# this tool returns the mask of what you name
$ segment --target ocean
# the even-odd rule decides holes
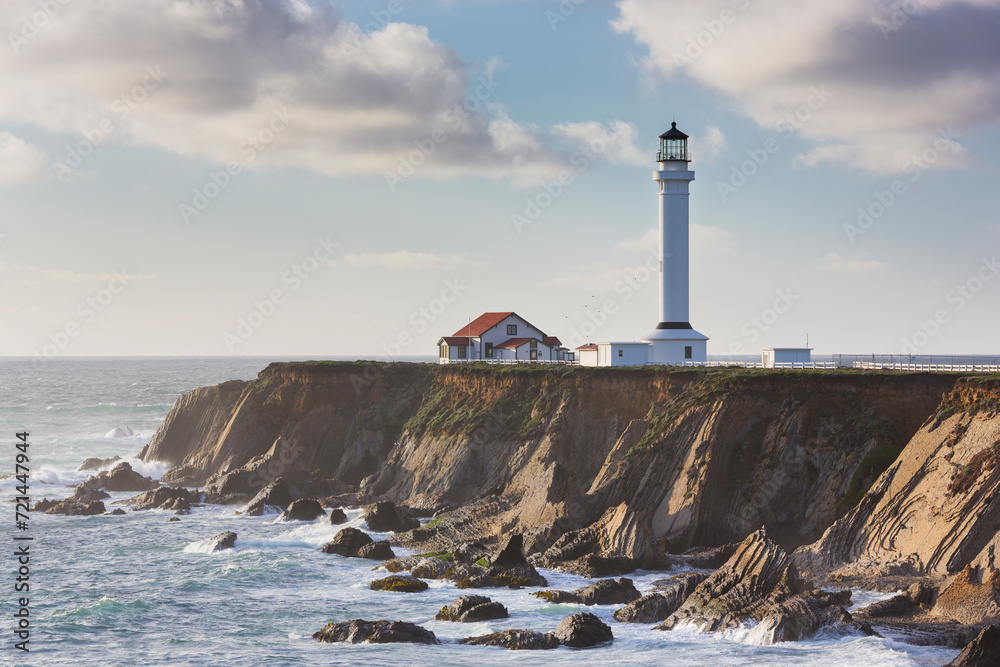
[[[26,531],[15,528],[15,503],[9,502],[3,518],[5,538],[0,663],[7,665],[425,665],[508,664],[531,665],[594,664],[619,665],[866,665],[942,665],[958,655],[958,650],[914,646],[889,638],[822,636],[813,641],[755,646],[751,628],[720,637],[687,631],[657,632],[646,625],[617,623],[611,616],[615,608],[549,604],[530,596],[527,590],[459,591],[449,582],[432,581],[427,592],[412,594],[369,591],[367,583],[384,575],[372,570],[374,562],[328,555],[317,550],[343,527],[311,523],[275,523],[275,516],[241,517],[233,506],[203,506],[175,523],[166,523],[171,513],[154,510],[115,516],[69,517],[30,513]],[[0,494],[11,501],[18,495],[15,468],[17,432],[29,431],[30,500],[65,498],[92,473],[76,472],[84,458],[122,456],[143,474],[159,477],[166,466],[134,460],[182,392],[231,379],[251,379],[272,360],[260,358],[56,358],[39,369],[26,359],[0,359]],[[563,618],[582,610],[591,611],[612,627],[615,639],[611,645],[583,651],[565,648],[533,652],[456,645],[450,640],[512,628],[552,631]],[[443,644],[437,646],[320,644],[310,637],[328,622],[355,619],[409,620],[434,631]],[[434,621],[438,609],[465,593],[482,593],[505,604],[511,618],[469,625]],[[30,593],[13,592],[18,569],[13,538],[30,536]],[[16,650],[18,597],[29,596],[30,653]],[[235,550],[207,554],[206,540],[228,529],[239,533]],[[542,570],[553,588],[574,589],[590,582],[575,575]],[[631,576],[642,593],[663,573],[639,572]],[[885,599],[888,595],[855,591],[855,603]],[[109,510],[132,493],[116,493],[105,502]],[[346,525],[367,528],[354,509]],[[123,437],[116,429],[130,429],[135,435]]]

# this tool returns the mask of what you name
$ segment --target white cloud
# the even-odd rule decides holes
[[[709,124],[706,128],[704,132],[692,137],[689,141],[693,157],[697,159],[699,163],[711,164],[727,144],[727,139],[724,133],[718,126]]]
[[[556,124],[551,133],[564,140],[572,150],[584,146],[594,153],[602,155],[613,164],[623,164],[639,166],[646,166],[653,160],[652,151],[642,151],[636,143],[638,131],[635,125],[619,120],[611,120],[606,123],[592,122]]]
[[[618,0],[619,16],[612,25],[648,49],[643,65],[652,76],[667,79],[681,72],[703,85],[727,95],[760,126],[788,137],[795,133],[817,145],[798,160],[798,164],[837,163],[881,173],[903,172],[912,158],[935,147],[939,131],[991,125],[1000,117],[1000,50],[994,28],[1000,16],[1000,0],[927,0],[917,3],[900,3],[896,0],[841,0],[821,3],[802,0],[707,0],[698,4],[676,0]],[[969,162],[968,153],[953,140],[931,166],[948,167]],[[890,15],[907,6],[897,30],[885,29]],[[788,122],[798,112],[801,120]]]
[[[862,255],[843,256],[835,252],[830,252],[825,256],[817,260],[817,265],[824,270],[840,273],[858,275],[880,271],[886,268],[886,264],[877,260],[867,259]]]
[[[396,251],[387,253],[359,253],[346,255],[342,260],[333,260],[329,263],[335,266],[347,266],[363,268],[374,268],[404,270],[446,269],[482,265],[481,262],[454,256],[444,257],[428,253],[422,253],[406,251]]]
[[[103,125],[110,128],[94,143],[113,142],[155,148],[220,164],[235,160],[250,168],[294,166],[326,174],[385,174],[408,162],[417,176],[442,178],[470,175],[509,178],[522,185],[537,184],[569,165],[569,152],[558,145],[563,133],[522,125],[507,116],[494,98],[503,87],[499,59],[468,67],[457,52],[431,39],[426,27],[394,22],[370,33],[342,18],[333,3],[308,4],[300,0],[131,0],[127,2],[78,0],[64,5],[35,36],[14,48],[0,49],[0,77],[5,83],[0,101],[0,121],[29,123],[55,133],[68,133],[67,147],[53,157],[65,161],[71,147]],[[6,0],[0,7],[0,34],[21,34],[24,17],[39,12],[36,0]],[[287,125],[259,150],[249,151],[248,138],[267,136],[276,109],[289,117]],[[608,157],[613,160],[634,160],[624,139]],[[163,72],[159,80],[150,80],[149,72]]]
[[[3,131],[0,135],[0,186],[27,182],[44,179],[47,173],[48,158],[43,150],[17,137],[9,132]]]

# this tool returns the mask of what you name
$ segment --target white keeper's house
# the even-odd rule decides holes
[[[452,335],[443,337],[438,341],[439,353],[439,363],[457,363],[475,361],[498,363],[533,362],[565,362],[574,360],[573,352],[564,347],[557,337],[549,336],[514,312],[487,312],[475,319]]]

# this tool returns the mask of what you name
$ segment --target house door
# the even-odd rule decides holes
[[[538,351],[536,350],[530,350],[530,360],[534,361],[537,360],[538,356]]]

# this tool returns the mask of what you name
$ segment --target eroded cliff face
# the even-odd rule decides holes
[[[831,526],[817,542],[799,550],[794,557],[803,568],[822,574],[846,566],[845,575],[860,570],[888,575],[952,575],[970,566],[969,576],[987,581],[1000,565],[1000,389],[1000,381],[969,378],[958,382],[910,441],[898,460],[883,473],[855,509]]]
[[[936,375],[640,368],[602,369],[571,367],[444,367],[404,364],[291,363],[271,365],[254,381],[196,390],[182,397],[143,454],[147,460],[164,460],[174,466],[166,479],[195,486],[212,476],[249,466],[267,473],[255,481],[262,486],[288,466],[359,486],[363,497],[384,498],[429,510],[446,510],[437,521],[405,537],[414,545],[449,547],[459,540],[496,540],[512,532],[524,532],[526,549],[537,556],[590,552],[611,557],[625,553],[638,564],[653,563],[665,552],[739,541],[764,524],[775,541],[789,549],[817,539],[835,520],[850,511],[952,389],[955,377]],[[260,465],[278,452],[284,452],[280,465]]]

